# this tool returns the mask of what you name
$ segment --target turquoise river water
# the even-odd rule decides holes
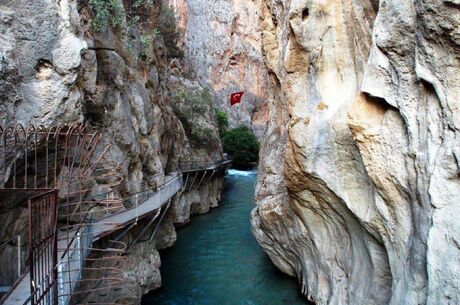
[[[219,207],[206,215],[193,217],[190,225],[178,231],[178,239],[175,246],[160,253],[162,261],[161,271],[162,277],[162,288],[149,294],[143,298],[142,305],[302,305],[309,303],[300,295],[295,279],[285,276],[274,267],[267,256],[258,245],[250,230],[250,212],[254,205],[254,190],[256,178],[256,172],[241,172],[230,170],[226,177],[226,189]]]

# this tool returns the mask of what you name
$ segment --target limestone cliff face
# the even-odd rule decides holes
[[[215,105],[229,114],[230,126],[235,127],[242,124],[251,127],[260,139],[264,136],[268,119],[268,103],[273,100],[273,96],[262,54],[261,36],[258,27],[258,18],[257,9],[253,1],[231,0],[195,0],[191,1],[179,0],[169,0],[170,5],[175,11],[178,18],[178,25],[182,30],[182,42],[185,52],[183,69],[188,73],[196,76],[201,84],[209,86],[214,93]],[[239,91],[245,91],[243,103],[230,108],[229,101],[230,94]]]
[[[1,2],[2,26],[0,53],[0,96],[1,124],[31,123],[49,126],[78,121],[93,126],[101,132],[105,142],[113,146],[107,161],[115,161],[120,164],[121,174],[125,179],[121,192],[135,192],[146,186],[152,187],[162,182],[164,170],[179,158],[218,159],[222,152],[216,130],[214,115],[210,106],[205,110],[203,121],[207,121],[217,144],[214,150],[201,149],[190,140],[173,108],[175,97],[170,93],[180,90],[192,95],[202,89],[198,84],[179,75],[172,75],[168,65],[165,47],[160,36],[147,36],[154,27],[141,24],[139,29],[126,30],[128,21],[123,19],[119,28],[105,24],[101,30],[95,31],[92,26],[92,16],[85,1],[61,1],[57,2],[10,0]],[[158,10],[150,9],[148,18],[158,19]]]
[[[281,1],[257,0],[264,56],[280,95],[269,105],[271,121],[262,153],[257,191],[257,206],[252,215],[253,233],[274,262],[283,271],[299,278],[304,295],[317,304],[406,304],[458,304],[460,292],[458,271],[460,258],[460,226],[456,219],[460,209],[459,110],[460,78],[459,73],[459,3],[454,1],[370,0],[325,1],[305,0]]]
[[[204,89],[199,83],[170,68],[163,38],[155,29],[160,14],[158,7],[152,5],[144,11],[137,26],[131,26],[127,11],[123,11],[123,1],[109,1],[122,9],[116,25],[109,20],[102,21],[97,31],[93,25],[95,13],[91,11],[88,1],[63,0],[59,1],[36,0],[1,0],[0,8],[0,124],[40,124],[50,126],[78,121],[91,126],[102,133],[104,144],[111,144],[111,151],[102,162],[119,164],[119,173],[124,180],[116,191],[121,196],[156,187],[164,182],[165,176],[176,160],[219,160],[223,157],[212,105],[207,103],[200,104],[200,112],[189,118],[178,110],[185,109],[190,102],[180,96],[193,97],[199,102]],[[222,179],[216,179],[209,185],[203,185],[200,190],[194,190],[177,199],[171,209],[171,219],[159,234],[158,247],[153,243],[141,243],[130,253],[120,267],[127,283],[121,291],[95,296],[95,301],[117,302],[129,304],[139,302],[142,294],[161,285],[159,256],[156,248],[171,246],[175,239],[175,231],[171,224],[188,222],[191,214],[207,212],[211,206],[216,206],[222,189]],[[0,227],[2,234],[15,225],[7,220]],[[126,238],[132,238],[137,233],[134,229]]]

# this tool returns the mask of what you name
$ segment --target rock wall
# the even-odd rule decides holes
[[[111,144],[111,149],[101,165],[117,163],[123,182],[114,192],[122,196],[148,189],[154,189],[164,182],[165,174],[174,167],[174,163],[179,160],[221,160],[222,150],[218,134],[213,105],[201,102],[201,93],[207,91],[197,81],[170,67],[167,48],[162,35],[157,31],[160,11],[156,0],[154,5],[147,1],[135,25],[132,13],[136,8],[127,9],[131,1],[106,1],[104,5],[111,7],[109,16],[97,21],[97,13],[87,0],[63,0],[59,1],[39,0],[0,0],[0,125],[30,124],[49,126],[77,122],[91,126],[102,134],[102,144]],[[128,254],[120,267],[127,282],[123,289],[114,290],[110,293],[98,291],[96,299],[112,302],[117,300],[123,303],[140,302],[141,294],[160,286],[159,257],[154,243],[141,243]],[[173,217],[169,224],[186,222],[191,214],[204,212],[217,205],[223,183],[216,178],[213,183],[184,195],[174,205],[171,210]],[[19,227],[25,219],[16,222],[4,221],[0,228],[2,240],[14,232],[13,228]],[[172,245],[175,239],[175,230],[169,226],[169,230],[162,230],[160,248]],[[190,104],[189,96],[199,103],[199,112],[191,114],[177,112]],[[9,257],[10,249],[0,254],[0,258]],[[126,238],[131,238],[137,233],[134,228]],[[8,213],[3,219],[11,220],[13,215]]]
[[[175,11],[178,18],[178,25],[182,30],[182,42],[185,52],[183,69],[188,74],[196,76],[200,83],[210,87],[214,93],[215,104],[222,110],[228,113],[231,128],[243,124],[252,128],[256,135],[260,138],[264,136],[268,119],[268,104],[273,98],[273,91],[268,80],[268,76],[262,54],[262,47],[260,33],[258,29],[258,10],[252,1],[232,0],[195,0],[191,1],[179,0],[168,0],[170,5]],[[242,103],[233,107],[229,105],[230,94],[239,91],[244,91],[245,95]]]
[[[459,109],[460,78],[459,73],[459,3],[454,1],[412,0],[396,1],[388,0],[374,1],[360,0],[332,1],[304,0],[282,1],[258,0],[257,5],[261,18],[259,22],[265,59],[279,94],[269,106],[271,120],[261,156],[257,194],[257,206],[252,214],[253,233],[274,262],[282,271],[299,278],[304,295],[317,304],[405,304],[458,304],[460,292],[459,262],[460,258],[460,224],[455,220],[460,208]]]
[[[187,136],[178,117],[172,108],[174,96],[170,93],[180,87],[192,91],[200,87],[195,81],[186,79],[180,75],[171,76],[166,55],[167,51],[160,36],[149,37],[148,43],[142,43],[141,39],[146,32],[152,31],[152,26],[141,24],[139,28],[129,28],[126,17],[118,28],[107,22],[101,30],[95,31],[92,25],[92,15],[85,1],[38,1],[7,0],[1,3],[2,27],[0,53],[1,62],[0,71],[1,123],[14,125],[18,123],[50,126],[78,121],[94,127],[103,134],[104,142],[113,145],[108,160],[120,163],[121,175],[126,179],[121,191],[125,193],[134,192],[146,186],[154,186],[162,181],[164,169],[180,158],[189,158],[191,154],[200,155],[200,159],[218,159],[222,152],[218,138],[215,151],[197,150]],[[210,108],[205,115],[210,129],[216,131],[214,115]],[[159,11],[151,9],[148,17],[155,20]]]

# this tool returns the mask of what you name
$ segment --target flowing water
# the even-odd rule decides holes
[[[163,285],[161,289],[144,297],[141,305],[295,305],[308,304],[298,291],[298,287],[295,280],[284,275],[275,268],[263,251],[259,247],[250,230],[250,212],[254,205],[254,190],[256,178],[256,172],[240,172],[230,170],[226,178],[226,189],[219,208],[212,210],[209,214],[194,217],[189,225],[179,231],[176,246],[161,252],[162,265],[161,270]]]

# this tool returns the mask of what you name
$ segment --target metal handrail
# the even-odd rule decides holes
[[[176,171],[182,172],[186,171],[203,170],[214,167],[218,167],[223,164],[232,162],[230,159],[226,158],[219,161],[214,161],[192,160],[180,160],[175,163],[175,167]]]
[[[168,185],[181,178],[183,174],[179,174],[172,178],[170,179],[154,189],[145,190],[140,192],[134,193],[131,194],[125,197],[123,197],[123,202],[126,202],[131,199],[135,196],[142,194],[143,197],[139,200],[135,206],[129,208],[125,208],[125,210],[110,214],[104,216],[96,220],[100,221],[110,217],[112,217],[130,210],[137,209],[138,205],[142,204],[146,201],[153,195],[158,193],[164,188]]]
[[[127,203],[136,198],[136,205],[118,212],[105,216],[99,219],[94,219],[94,214],[98,211],[93,211],[94,205],[86,212],[82,221],[78,226],[76,230],[72,230],[74,234],[72,238],[68,241],[64,251],[60,257],[63,258],[67,255],[73,255],[71,251],[77,251],[71,249],[72,245],[77,242],[78,235],[79,236],[87,235],[84,231],[92,229],[87,227],[89,223],[90,227],[94,221],[100,221],[124,212],[138,208],[138,206],[145,203],[152,195],[160,193],[165,187],[183,177],[183,172],[192,171],[203,171],[214,170],[213,175],[215,170],[223,165],[231,163],[231,160],[227,159],[223,159],[218,161],[188,160],[181,160],[176,163],[175,171],[170,173],[175,173],[175,176],[165,182],[157,187],[141,191],[136,193],[132,193],[125,197],[121,198],[121,202]],[[99,194],[97,197],[106,195],[108,194]],[[56,285],[56,281],[53,281],[52,286]],[[55,271],[59,264],[56,264],[54,269]],[[161,222],[164,215],[163,214],[159,222]],[[88,254],[80,253],[85,256]],[[87,233],[90,235],[93,233],[89,232]],[[30,296],[28,300],[26,303],[30,301]],[[72,271],[70,268],[68,272]],[[139,201],[139,195],[141,198]]]

